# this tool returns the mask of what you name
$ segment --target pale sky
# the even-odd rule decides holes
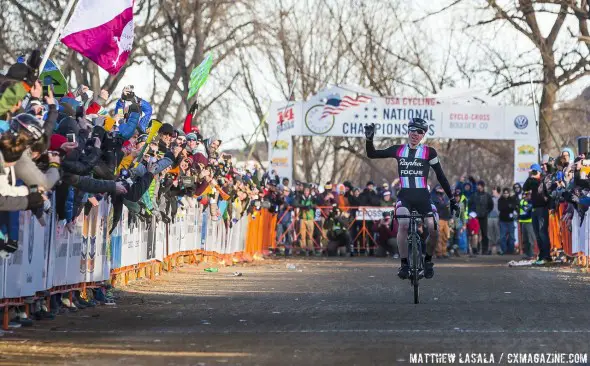
[[[431,52],[434,59],[439,55],[444,55],[446,49],[449,45],[449,38],[452,34],[451,44],[456,45],[466,40],[460,29],[464,24],[465,20],[473,21],[478,14],[469,6],[473,6],[474,1],[467,1],[464,5],[442,14],[431,16],[422,30],[433,39],[440,40],[431,45]],[[224,148],[231,148],[241,147],[240,134],[253,134],[257,120],[256,116],[247,109],[235,96],[233,102],[229,120],[220,117],[218,121],[211,121],[223,127],[219,129],[218,137],[225,141]],[[489,31],[494,33],[488,36],[493,46],[508,55],[518,50],[526,50],[532,48],[529,40],[515,32],[510,26],[505,25]],[[123,86],[131,84],[135,86],[135,90],[138,95],[150,96],[152,88],[152,72],[147,64],[130,67],[114,95],[119,95]],[[409,20],[419,18],[429,11],[437,10],[448,4],[451,0],[416,1],[404,0],[402,5]],[[588,82],[589,78],[583,78],[575,84],[561,92],[560,99],[570,99],[578,95]],[[258,78],[263,85],[259,85],[261,89],[268,93],[270,97],[276,100],[282,100],[282,95],[262,78]],[[552,24],[555,16],[551,15],[544,15],[539,18],[539,24],[543,33],[547,35]],[[214,80],[216,73],[224,71],[222,63],[218,70],[214,70],[211,76],[211,80],[203,87],[204,92],[214,94],[216,90],[207,90],[207,88],[217,88],[221,90],[223,86],[217,85]],[[565,27],[569,25],[574,29],[578,29],[575,22],[571,23],[566,22],[561,32],[560,41],[570,43],[574,42],[568,35]],[[530,100],[530,88],[520,90],[522,97]],[[485,80],[476,80],[475,83],[483,90],[482,85],[486,85]],[[458,88],[465,88],[465,85],[459,85]],[[262,104],[267,106],[268,101]],[[487,36],[482,33],[482,38]]]

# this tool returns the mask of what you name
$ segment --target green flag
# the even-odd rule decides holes
[[[207,80],[211,69],[212,63],[212,56],[209,52],[205,57],[201,64],[196,67],[191,73],[191,78],[189,86],[190,87],[189,92],[188,99],[192,98],[205,83]]]

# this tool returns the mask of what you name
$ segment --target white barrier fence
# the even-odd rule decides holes
[[[572,253],[582,252],[585,256],[590,254],[590,212],[586,212],[585,218],[581,218],[576,209],[574,213],[572,220]],[[582,219],[581,225],[579,224]]]
[[[0,299],[19,298],[33,296],[39,291],[54,289],[65,286],[109,280],[112,270],[153,260],[162,261],[165,257],[180,252],[198,250],[223,254],[229,254],[243,251],[244,247],[247,227],[247,218],[235,219],[230,228],[223,220],[212,221],[208,212],[196,204],[192,204],[176,218],[175,222],[168,225],[153,218],[151,228],[142,222],[132,218],[124,206],[121,220],[111,235],[108,235],[109,221],[112,215],[110,202],[103,200],[85,216],[81,214],[77,219],[72,231],[68,231],[64,221],[57,222],[55,214],[45,214],[46,225],[42,226],[34,215],[29,211],[21,212],[19,218],[19,248],[9,259],[0,259]]]

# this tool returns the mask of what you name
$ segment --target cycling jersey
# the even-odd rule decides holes
[[[398,165],[398,171],[400,179],[401,189],[402,196],[408,196],[406,190],[412,190],[412,193],[422,195],[428,188],[427,178],[431,166],[436,174],[438,180],[448,197],[453,198],[450,185],[442,169],[437,153],[435,149],[426,145],[419,145],[412,149],[409,144],[395,145],[383,150],[376,150],[371,140],[367,140],[366,144],[367,156],[372,159],[385,158],[396,158]]]

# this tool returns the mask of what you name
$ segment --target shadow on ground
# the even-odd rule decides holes
[[[122,290],[116,307],[100,307],[62,316],[53,321],[37,322],[34,327],[6,333],[0,339],[0,364],[163,365],[291,365],[383,365],[408,364],[411,352],[478,352],[495,353],[497,361],[502,352],[588,352],[590,347],[589,275],[525,268],[507,268],[507,257],[461,258],[437,262],[435,279],[421,282],[421,304],[413,305],[410,283],[395,278],[397,263],[391,259],[357,258],[269,260],[260,265],[223,268],[217,273],[203,272],[204,266],[188,266],[152,281],[137,282]]]

